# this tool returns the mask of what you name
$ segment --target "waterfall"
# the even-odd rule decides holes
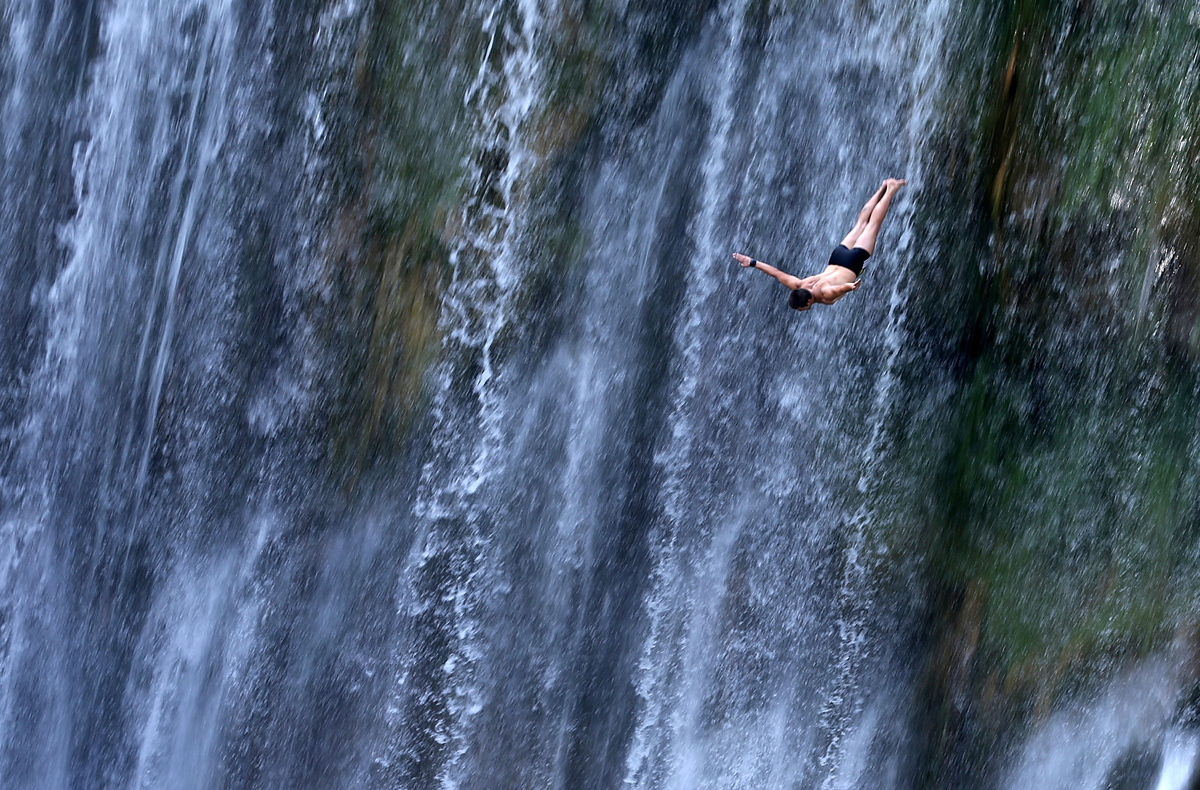
[[[1196,115],[1200,100],[1195,11],[1173,3],[988,4],[974,0],[679,0],[242,3],[231,0],[8,1],[0,13],[0,281],[7,299],[0,326],[0,786],[15,788],[443,788],[675,789],[980,787],[1178,790],[1195,785],[1200,748],[1197,358]],[[739,251],[801,276],[819,271],[883,177],[906,177],[857,291],[835,305],[795,314],[778,284],[731,259]]]
[[[263,423],[294,418],[300,401],[272,397],[268,362],[262,380],[246,382],[248,329],[235,304],[254,296],[254,267],[289,258],[288,248],[265,237],[287,237],[306,209],[303,197],[286,201],[262,184],[272,159],[301,179],[305,140],[271,150],[261,144],[276,121],[261,109],[272,67],[268,40],[276,21],[224,2],[129,3],[47,5],[6,9],[10,116],[14,127],[6,137],[7,210],[16,211],[8,276],[14,301],[31,306],[22,324],[10,313],[8,375],[23,391],[5,414],[10,426],[5,478],[6,632],[3,679],[4,783],[9,786],[204,787],[229,776],[222,729],[231,711],[253,702],[239,679],[254,673],[264,635],[256,625],[269,606],[259,565],[277,523],[278,462],[251,448]],[[257,307],[261,319],[280,308],[266,294]],[[41,155],[41,173],[27,178],[22,172]],[[21,216],[42,203],[41,215]],[[261,425],[247,424],[255,410]]]
[[[480,8],[478,21],[486,39],[482,62],[463,99],[474,127],[468,171],[468,200],[461,210],[461,235],[449,258],[453,269],[441,319],[447,339],[447,358],[438,374],[434,399],[433,459],[425,464],[415,514],[421,524],[404,575],[413,616],[450,601],[445,624],[452,644],[436,671],[446,688],[446,711],[431,736],[450,752],[438,774],[438,787],[459,788],[476,735],[472,721],[486,705],[486,678],[476,677],[488,651],[485,629],[491,598],[502,583],[494,543],[500,540],[485,499],[490,480],[502,466],[504,406],[502,374],[495,359],[497,338],[512,318],[513,293],[523,268],[518,250],[523,193],[537,160],[528,143],[530,118],[541,86],[536,45],[542,11],[537,2],[527,0],[514,6],[501,2]],[[470,385],[467,403],[456,402],[452,387],[467,357],[475,357],[478,370]],[[418,644],[403,662],[421,664],[431,658]],[[394,725],[402,728],[409,724],[401,717]]]

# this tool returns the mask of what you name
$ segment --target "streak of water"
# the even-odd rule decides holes
[[[209,169],[220,152],[228,121],[226,106],[233,33],[230,21],[231,7],[215,4],[207,9],[204,30],[198,35],[200,55],[189,87],[190,99],[183,135],[184,147],[170,194],[166,218],[167,226],[176,226],[174,233],[163,235],[156,259],[147,315],[138,354],[133,396],[139,399],[153,330],[158,329],[157,346],[149,375],[142,445],[139,456],[135,486],[139,492],[145,484],[156,422],[174,329],[180,275],[201,206],[207,197],[205,190]],[[161,300],[165,302],[160,327],[156,308]],[[134,439],[131,425],[125,452]],[[132,9],[133,13],[146,14],[145,9]],[[210,56],[216,65],[210,67]]]
[[[895,401],[892,396],[897,360],[906,338],[904,319],[914,254],[911,206],[919,200],[928,158],[924,143],[933,135],[937,119],[934,109],[942,98],[942,58],[949,8],[946,2],[929,3],[913,22],[911,35],[916,52],[910,84],[912,106],[904,139],[907,149],[903,173],[908,182],[906,198],[891,214],[890,243],[894,244],[894,258],[910,263],[893,268],[883,340],[884,357],[865,422],[870,430],[855,487],[862,495],[877,487],[886,453],[882,431]],[[821,712],[821,730],[828,734],[827,747],[818,762],[827,771],[826,790],[848,790],[854,781],[845,775],[856,776],[862,765],[846,765],[847,755],[843,741],[849,728],[856,725],[860,733],[874,728],[855,723],[866,702],[858,686],[868,645],[868,622],[871,603],[871,567],[874,548],[866,535],[874,515],[866,504],[848,518],[849,537],[843,573],[837,596],[840,647],[836,674]],[[859,748],[852,756],[859,761],[867,760],[868,752]],[[878,47],[892,43],[891,37],[874,43]]]
[[[484,684],[477,667],[486,650],[480,643],[482,610],[497,592],[490,524],[474,497],[496,470],[504,410],[494,355],[498,338],[512,318],[511,298],[521,278],[522,262],[518,255],[523,190],[536,161],[527,135],[541,86],[536,41],[545,10],[534,0],[512,3],[501,0],[479,9],[479,21],[486,40],[478,71],[464,98],[474,131],[466,164],[468,200],[460,207],[459,232],[450,256],[451,280],[444,299],[441,323],[446,340],[445,362],[435,377],[433,445],[439,457],[424,466],[416,508],[421,530],[406,567],[402,604],[417,616],[440,603],[419,590],[425,577],[450,569],[450,578],[436,578],[428,583],[450,607],[448,629],[451,645],[436,673],[445,690],[445,717],[438,719],[430,736],[446,753],[438,770],[439,787],[456,788],[469,768],[463,762],[472,744],[472,722],[485,705]],[[468,357],[478,362],[470,384],[471,404],[465,412],[454,402],[462,395],[452,390],[458,369]],[[428,661],[420,645],[414,653],[399,659],[405,663]],[[465,464],[445,467],[450,458]],[[393,719],[395,726],[403,727],[403,719]]]
[[[717,234],[729,201],[728,149],[735,116],[734,95],[741,71],[746,3],[732,0],[723,4],[718,15],[720,59],[707,87],[712,94],[706,152],[703,159],[701,208],[694,232],[695,248],[689,262],[683,308],[684,322],[677,335],[677,374],[681,381],[673,403],[669,444],[656,462],[666,470],[663,493],[665,527],[656,571],[654,599],[648,607],[652,614],[651,633],[641,663],[643,674],[638,680],[638,692],[646,707],[626,761],[625,786],[701,787],[705,764],[694,758],[697,724],[706,689],[699,666],[714,647],[711,623],[727,581],[730,553],[742,523],[732,518],[713,535],[709,558],[695,579],[686,580],[687,572],[674,552],[675,534],[687,528],[690,514],[687,460],[700,434],[692,424],[693,400],[704,369],[705,306],[716,288],[715,267],[728,264],[728,253]],[[662,633],[671,619],[653,616],[665,608],[659,601],[693,599],[698,595],[703,602],[692,611],[682,631],[682,646]],[[669,688],[667,672],[695,679],[680,690]],[[654,653],[666,639],[671,657],[667,662]],[[665,759],[666,767],[655,764]]]
[[[1200,742],[1195,735],[1189,736],[1175,734],[1166,741],[1161,773],[1153,790],[1185,790],[1189,785],[1197,765],[1197,757],[1200,752]]]
[[[1119,677],[1096,700],[1072,704],[1049,718],[1024,744],[1019,761],[1005,784],[1014,790],[1101,790],[1109,785],[1110,774],[1119,761],[1133,750],[1153,748],[1168,731],[1180,693],[1178,657],[1163,656],[1146,663]],[[1182,770],[1177,766],[1163,765],[1164,782],[1169,768],[1173,776]]]

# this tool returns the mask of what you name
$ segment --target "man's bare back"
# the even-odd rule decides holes
[[[733,256],[742,266],[760,269],[791,290],[789,305],[802,312],[817,303],[830,305],[858,287],[863,264],[874,251],[881,225],[895,194],[907,182],[902,179],[886,179],[863,208],[854,227],[831,256],[830,262],[823,272],[803,278],[799,278],[737,252]]]

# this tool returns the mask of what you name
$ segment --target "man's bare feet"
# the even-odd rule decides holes
[[[884,187],[896,190],[903,186],[908,182],[904,179],[887,178],[884,182]]]

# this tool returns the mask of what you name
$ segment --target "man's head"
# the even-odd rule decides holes
[[[807,289],[801,288],[792,291],[789,296],[788,303],[790,307],[799,311],[807,310],[812,306],[813,300],[813,294]]]

